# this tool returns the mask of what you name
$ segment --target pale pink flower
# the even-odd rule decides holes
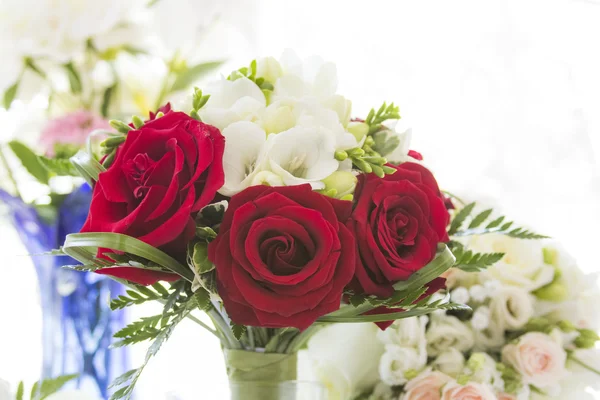
[[[48,121],[42,131],[40,140],[47,154],[51,156],[54,154],[54,147],[56,143],[66,144],[70,144],[81,147],[85,144],[88,136],[91,132],[97,129],[110,129],[109,122],[98,115],[92,112],[84,110],[80,110],[68,114]]]
[[[452,382],[445,386],[442,395],[441,400],[496,400],[496,397],[491,388],[486,385],[474,382],[470,382],[465,385],[461,385],[455,382]]]
[[[555,385],[566,376],[566,353],[562,346],[555,341],[549,336],[545,334],[536,332],[530,332],[520,337],[517,343],[505,346],[502,352],[502,358],[504,362],[512,366],[518,372],[522,375],[524,384],[531,384],[541,388]]]
[[[448,382],[452,381],[452,378],[441,372],[427,370],[407,383],[404,390],[406,391],[402,399],[405,400],[440,400],[441,398],[442,389]]]
[[[513,395],[505,393],[501,393],[499,394],[498,395],[498,400],[517,400],[517,397]]]

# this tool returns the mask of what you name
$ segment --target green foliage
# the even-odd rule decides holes
[[[388,105],[384,102],[380,108],[379,108],[376,113],[375,109],[371,109],[365,121],[365,123],[369,125],[369,134],[372,134],[378,131],[383,127],[383,123],[388,120],[396,120],[400,119],[399,108],[392,103]]]
[[[256,84],[263,92],[268,97],[269,93],[274,89],[273,83],[266,80],[262,77],[256,77],[257,69],[257,64],[256,60],[252,60],[249,67],[243,67],[239,69],[234,71],[229,75],[227,79],[233,81],[242,78],[246,78],[250,80]]]
[[[239,325],[232,322],[231,324],[231,328],[233,333],[235,337],[238,341],[241,340],[242,336],[247,332],[247,327],[244,325]]]
[[[16,96],[19,85],[19,81],[16,81],[15,83],[8,87],[4,93],[3,98],[3,104],[4,108],[9,109]]]
[[[80,75],[72,62],[69,62],[63,65],[66,72],[69,82],[72,93],[78,94],[82,92],[82,81]]]
[[[496,233],[519,239],[543,239],[548,237],[533,232],[521,227],[515,227],[513,221],[506,221],[505,217],[501,216],[489,222],[484,226],[485,223],[493,213],[492,209],[486,210],[472,216],[476,203],[470,203],[460,210],[453,219],[448,230],[448,235],[463,236],[479,235],[491,233]],[[467,220],[471,221],[464,230],[462,226],[466,225]]]
[[[131,127],[127,124],[121,121],[117,120],[110,120],[109,123],[112,128],[123,134],[127,134],[127,133],[134,128]]]
[[[32,400],[42,400],[55,393],[59,391],[65,384],[79,376],[76,373],[71,375],[66,375],[44,380],[40,382],[37,382],[32,386],[30,398]],[[23,392],[21,392],[21,399],[23,395]],[[17,399],[19,399],[18,394],[17,395]]]
[[[16,140],[8,142],[8,145],[17,158],[21,161],[22,164],[28,172],[31,175],[41,183],[48,184],[50,176],[48,171],[39,161],[37,154],[24,144]]]
[[[203,92],[197,87],[194,88],[193,101],[193,108],[191,112],[190,111],[190,116],[198,120],[200,120],[200,118],[198,112],[208,101],[210,97],[210,95],[203,95]]]
[[[24,392],[24,384],[21,380],[21,382],[19,382],[15,398],[17,399],[15,400],[23,400]]]
[[[457,242],[451,242],[450,245],[453,253],[456,258],[456,261],[454,267],[459,268],[467,272],[477,272],[485,269],[493,265],[504,257],[504,253],[474,253],[473,251],[465,249],[463,245]]]
[[[386,166],[387,160],[374,151],[369,147],[365,145],[363,148],[355,148],[344,151],[336,151],[336,159],[342,161],[347,158],[351,159],[354,166],[358,169],[365,173],[375,173],[377,176],[382,177],[386,174],[393,174],[396,170],[393,168]]]
[[[127,295],[121,295],[116,298],[111,300],[110,306],[112,310],[123,309],[123,308],[144,303],[148,301],[159,300],[166,300],[169,296],[169,292],[159,283],[157,283],[151,287],[156,290],[151,290],[150,288],[142,286],[136,286],[136,291],[132,289],[126,291]]]
[[[43,156],[38,156],[38,162],[51,174],[61,176],[69,176],[80,177],[79,173],[69,159],[61,158],[50,158]]]
[[[130,399],[136,384],[144,369],[152,357],[156,355],[164,343],[171,335],[177,325],[189,314],[190,310],[187,306],[183,306],[180,312],[176,313],[173,317],[168,320],[164,326],[161,325],[158,332],[151,334],[153,342],[147,351],[144,361],[140,367],[130,370],[114,380],[110,387],[116,389],[110,400]],[[136,336],[133,334],[128,340],[133,341]],[[147,336],[149,331],[147,327],[143,332]]]
[[[205,62],[190,67],[186,67],[177,72],[176,78],[171,87],[172,92],[186,89],[203,77],[219,68],[223,63],[223,61],[213,61],[211,62]]]
[[[108,116],[111,103],[118,88],[118,83],[116,83],[111,86],[105,89],[102,96],[102,101],[100,109],[101,115],[106,118]]]

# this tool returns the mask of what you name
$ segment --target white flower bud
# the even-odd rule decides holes
[[[520,329],[526,324],[533,315],[533,306],[531,297],[527,291],[518,287],[511,287],[507,286],[501,290],[492,298],[489,306],[492,314],[492,318],[508,329]]]
[[[458,287],[451,292],[451,300],[454,302],[458,303],[465,304],[470,300],[469,291],[464,287]]]
[[[489,308],[485,306],[482,306],[476,309],[471,320],[471,325],[475,330],[480,331],[484,330],[488,328],[490,323],[491,313]]]
[[[270,83],[275,84],[278,79],[283,75],[283,70],[279,62],[273,57],[265,57],[257,60],[257,77],[261,77]]]
[[[450,348],[443,352],[433,361],[432,366],[433,368],[453,377],[457,377],[462,371],[465,363],[465,359],[463,353],[454,348]]]
[[[485,300],[488,296],[487,291],[484,287],[484,286],[478,284],[473,286],[469,289],[469,293],[472,299],[477,302],[481,303],[485,301]]]

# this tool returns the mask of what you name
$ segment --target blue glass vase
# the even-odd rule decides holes
[[[80,231],[87,216],[91,199],[91,189],[84,185],[65,198],[51,222],[44,219],[38,210],[0,189],[0,199],[8,206],[9,214],[18,233],[33,261],[39,281],[42,315],[43,356],[42,377],[47,378],[68,374],[80,374],[74,385],[107,400],[109,383],[115,378],[129,369],[126,348],[109,349],[113,334],[124,325],[124,311],[110,311],[109,299],[122,293],[122,285],[99,274],[80,272],[60,268],[64,265],[77,265],[77,261],[67,257],[55,257],[42,254],[61,246],[67,234]]]

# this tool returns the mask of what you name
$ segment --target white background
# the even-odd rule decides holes
[[[311,0],[294,1],[266,0],[240,3],[251,14],[244,30],[255,46],[246,50],[249,54],[278,56],[288,46],[303,56],[318,54],[338,65],[340,93],[353,100],[355,116],[365,116],[370,107],[378,107],[384,100],[399,103],[404,123],[413,127],[413,148],[422,152],[445,189],[501,203],[504,213],[560,240],[579,260],[584,271],[598,271],[597,248],[600,213],[600,77],[600,2],[590,0],[496,1],[483,0],[341,1]],[[0,376],[14,383],[21,379],[36,380],[40,355],[38,335],[40,324],[34,271],[10,226],[0,225],[1,278],[0,283]],[[164,399],[167,392],[178,392],[184,400],[220,398],[226,379],[217,341],[191,324],[177,331],[158,357],[151,363],[139,385],[139,399]],[[134,353],[138,361],[143,355],[143,346]],[[141,315],[152,313],[148,309],[136,311]],[[240,53],[239,65],[248,63]]]

